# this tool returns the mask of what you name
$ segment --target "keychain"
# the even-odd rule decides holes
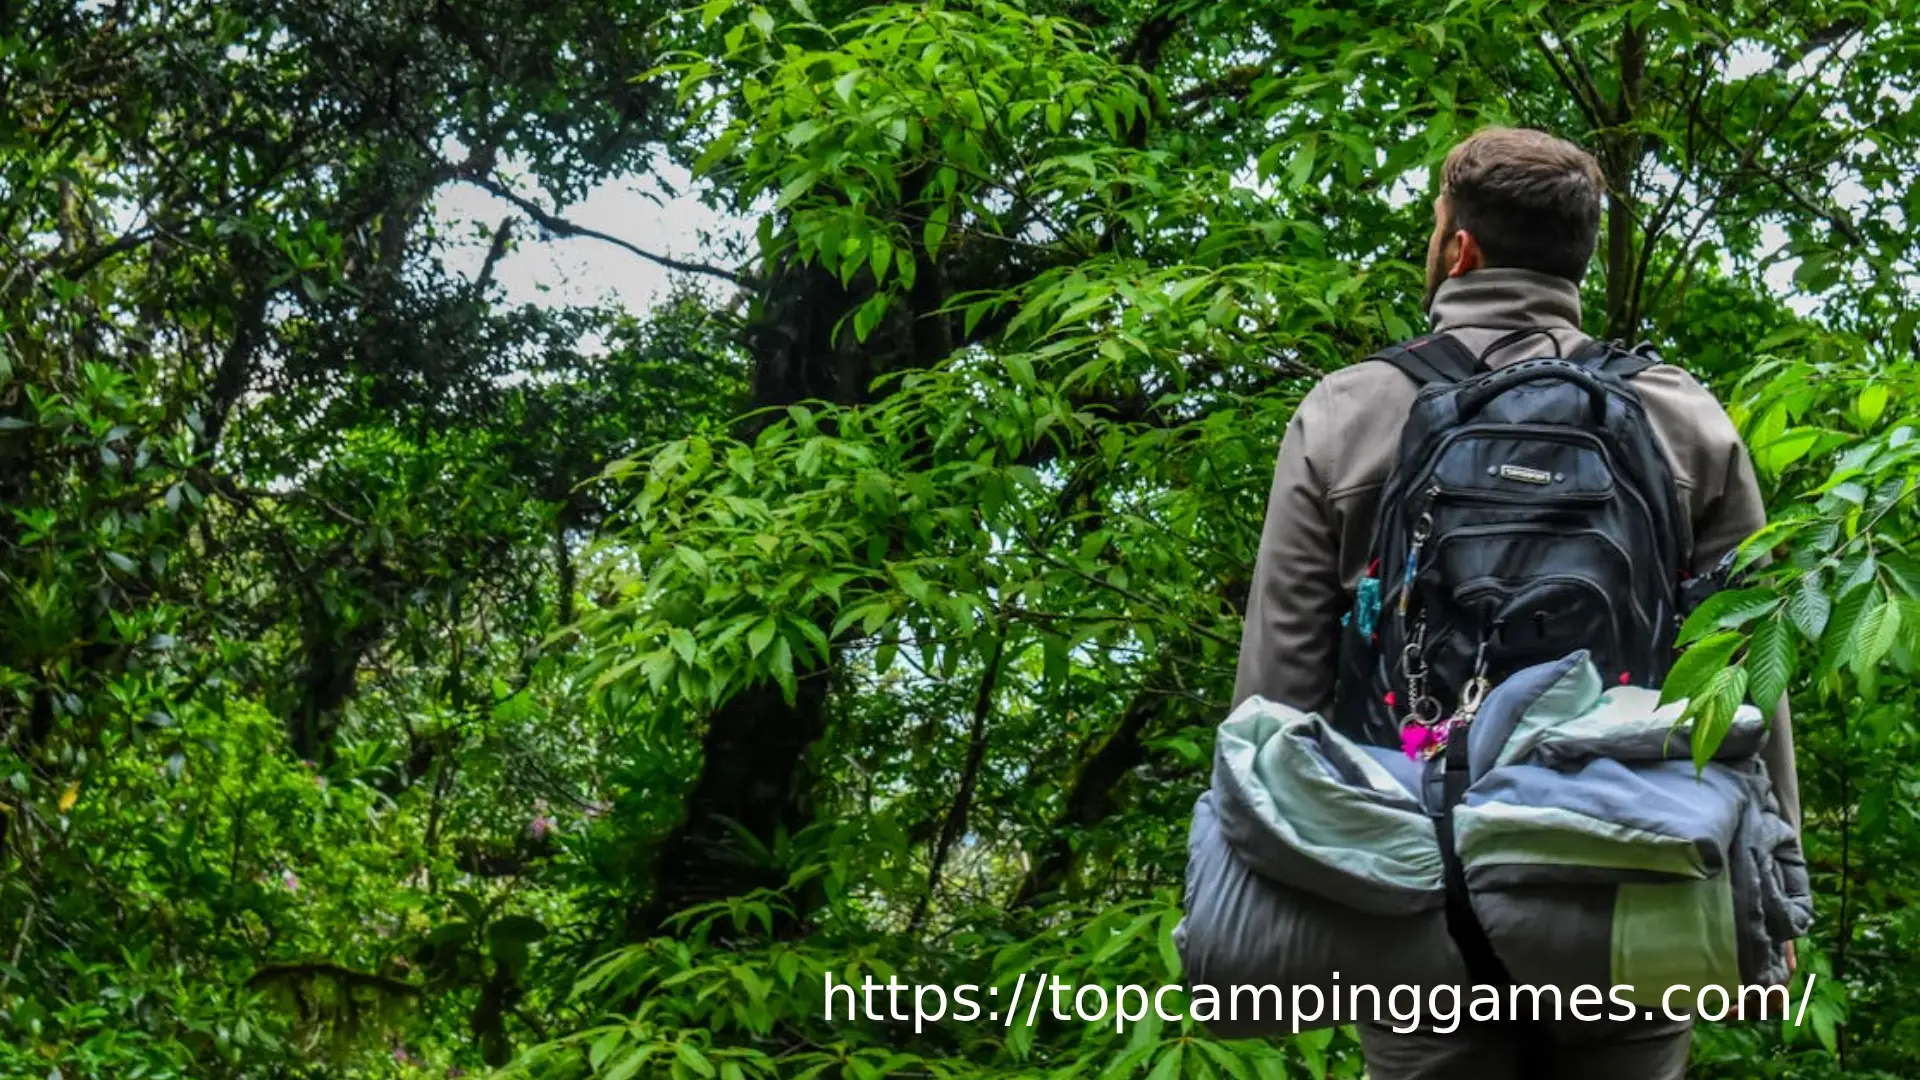
[[[1476,675],[1463,690],[1461,704],[1455,715],[1432,729],[1432,735],[1422,750],[1423,759],[1430,760],[1443,752],[1455,733],[1462,731],[1471,726],[1490,683],[1483,675]]]
[[[1475,673],[1462,689],[1458,707],[1452,716],[1442,720],[1438,718],[1439,706],[1430,696],[1417,699],[1402,728],[1403,751],[1414,760],[1431,760],[1443,752],[1455,733],[1470,727],[1491,684],[1486,676],[1485,655],[1486,645],[1483,640],[1475,658]],[[1435,719],[1426,719],[1425,712],[1430,712]]]

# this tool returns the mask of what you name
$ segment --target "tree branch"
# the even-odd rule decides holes
[[[1116,58],[1120,64],[1132,64],[1150,72],[1156,69],[1165,45],[1178,31],[1185,19],[1182,0],[1169,0],[1154,8],[1137,29],[1134,35],[1121,49]]]
[[[1135,691],[1122,712],[1120,722],[1108,732],[1091,754],[1085,755],[1057,814],[1046,830],[1047,843],[1021,882],[1009,906],[1013,908],[1029,907],[1055,892],[1069,880],[1078,857],[1073,840],[1077,831],[1094,829],[1116,809],[1116,789],[1146,758],[1145,732],[1165,714],[1169,693],[1151,684],[1167,676],[1169,666],[1163,660],[1162,667]]]
[[[753,279],[732,271],[700,263],[683,261],[649,251],[618,237],[573,223],[550,212],[490,177],[472,170],[462,170],[460,177],[513,205],[547,231],[561,237],[580,237],[600,240],[662,267],[679,272],[705,275],[727,281],[738,286],[751,288],[755,286]]]
[[[1805,209],[1826,221],[1855,245],[1864,245],[1865,241],[1855,224],[1839,211],[1822,208],[1774,169],[1760,165],[1758,159],[1760,148],[1785,123],[1811,86],[1818,81],[1820,73],[1848,35],[1843,34],[1833,42],[1833,52],[1808,79],[1803,80],[1771,123],[1752,137],[1744,148],[1735,145],[1723,130],[1699,116],[1699,99],[1687,103],[1673,102],[1689,110],[1689,118],[1728,150],[1740,154],[1734,168],[1723,177],[1718,189],[1700,212],[1679,253],[1647,300],[1648,305],[1658,301],[1670,286],[1679,269],[1686,261],[1686,255],[1723,199],[1732,191],[1735,180],[1743,173],[1752,172],[1769,181]]]
[[[1659,239],[1666,231],[1686,183],[1687,175],[1697,160],[1696,138],[1699,126],[1698,108],[1707,87],[1712,81],[1712,68],[1724,58],[1725,47],[1719,50],[1700,50],[1701,64],[1694,90],[1686,105],[1681,107],[1686,119],[1683,159],[1685,168],[1677,169],[1672,187],[1644,228],[1641,248],[1634,270],[1630,302],[1636,321],[1645,310],[1646,292],[1645,287]]]
[[[1189,107],[1203,105],[1221,97],[1243,100],[1251,93],[1254,84],[1262,76],[1275,69],[1269,64],[1248,64],[1231,68],[1217,78],[1202,81],[1174,95],[1173,100],[1177,105]]]
[[[504,255],[510,242],[514,218],[504,218],[495,231],[490,248],[481,269],[474,282],[472,290],[475,297],[482,297],[491,283],[497,264]]]
[[[975,696],[969,734],[969,745],[959,790],[943,825],[930,866],[927,887],[910,921],[910,927],[916,932],[923,923],[938,889],[944,865],[967,822],[986,748],[986,722],[989,715],[1006,645],[1006,630],[1003,623],[988,659]]]
[[[1578,108],[1589,124],[1596,131],[1606,126],[1599,102],[1588,98],[1584,89],[1574,79],[1569,71],[1561,62],[1553,47],[1546,41],[1543,35],[1537,33],[1532,36],[1532,41],[1553,70],[1557,78],[1572,96]]]

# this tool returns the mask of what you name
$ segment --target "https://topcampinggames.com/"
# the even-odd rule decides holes
[[[1730,1017],[1766,1020],[1792,1013],[1796,1027],[1804,1018],[1815,978],[1809,972],[1796,1003],[1786,986],[1671,985],[1653,994],[1626,984],[1603,987],[1582,984],[1566,994],[1554,985],[1392,986],[1334,982],[1328,986],[1206,985],[1075,984],[1045,972],[1032,979],[1022,972],[1011,988],[962,984],[950,988],[867,976],[859,983],[840,981],[830,972],[825,975],[826,1020],[913,1021],[916,1033],[928,1025],[983,1022],[1035,1026],[1044,1019],[1114,1024],[1117,1033],[1154,1017],[1169,1024],[1188,1018],[1204,1024],[1263,1021],[1290,1018],[1294,1032],[1366,1020],[1403,1033],[1420,1030],[1447,1035],[1462,1024],[1514,1020],[1622,1021],[1637,1017],[1720,1021]]]

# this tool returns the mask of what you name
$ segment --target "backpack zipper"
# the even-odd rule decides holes
[[[1610,501],[1614,496],[1612,491],[1602,492],[1583,491],[1569,492],[1510,492],[1493,489],[1444,488],[1436,484],[1429,492],[1432,498],[1453,501],[1473,501],[1544,506],[1595,505]]]
[[[1419,557],[1422,549],[1431,534],[1433,523],[1432,512],[1428,510],[1423,512],[1416,521],[1412,530],[1410,547],[1407,555],[1397,603],[1397,613],[1403,619],[1408,614],[1409,599],[1419,568]],[[1429,505],[1440,488],[1436,485],[1428,490]]]

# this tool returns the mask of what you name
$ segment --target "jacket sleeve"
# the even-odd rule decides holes
[[[1253,573],[1233,695],[1234,708],[1254,694],[1305,711],[1324,711],[1332,699],[1341,616],[1346,603],[1339,565],[1338,528],[1331,509],[1327,486],[1314,463],[1320,441],[1340,430],[1331,394],[1322,382],[1303,399],[1285,433],[1278,456]]]
[[[1696,480],[1692,527],[1695,540],[1694,571],[1702,574],[1766,524],[1766,510],[1749,452],[1730,421],[1716,405],[1715,429],[1724,425],[1724,439],[1718,440],[1710,462],[1712,472]],[[1775,787],[1783,818],[1797,830],[1800,825],[1800,803],[1789,702],[1784,698],[1773,706],[1771,733],[1763,757]],[[1768,703],[1755,703],[1766,710]]]

